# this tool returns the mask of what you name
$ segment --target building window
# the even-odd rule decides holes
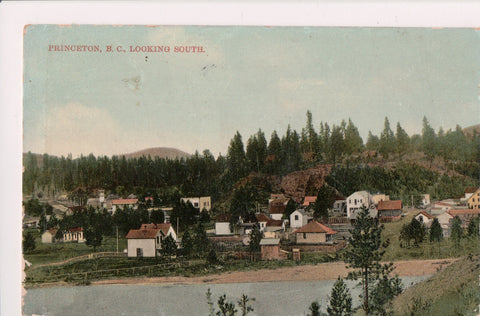
[[[160,242],[160,237],[159,236],[155,237],[157,238],[157,244],[161,243]]]
[[[141,248],[137,248],[136,251],[137,257],[143,257],[143,249]]]
[[[303,233],[303,239],[306,239],[306,233]]]
[[[297,220],[299,219],[297,214],[296,216],[295,214],[294,219]]]
[[[354,202],[355,205],[357,205],[357,199],[355,199]]]

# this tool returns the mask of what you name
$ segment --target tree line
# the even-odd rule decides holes
[[[24,158],[23,189],[25,194],[44,192],[50,195],[65,191],[70,192],[78,187],[102,188],[120,195],[133,192],[137,194],[151,194],[155,192],[175,192],[185,195],[198,196],[211,195],[214,199],[231,190],[236,182],[250,173],[257,173],[281,175],[322,163],[355,162],[366,162],[370,159],[394,159],[411,152],[423,152],[428,160],[432,161],[436,157],[440,157],[446,162],[448,167],[470,177],[478,178],[480,137],[475,133],[467,138],[459,125],[455,130],[444,131],[441,127],[437,133],[430,125],[427,118],[423,118],[422,134],[409,136],[398,121],[395,132],[391,128],[389,120],[385,118],[384,127],[379,136],[369,132],[368,138],[365,144],[352,120],[343,121],[338,125],[321,122],[318,129],[314,128],[312,114],[308,110],[306,124],[300,133],[288,126],[282,137],[274,130],[268,142],[262,129],[248,138],[245,145],[241,134],[237,132],[231,139],[226,156],[219,155],[216,159],[207,149],[201,154],[197,152],[190,157],[177,159],[165,159],[154,157],[127,158],[123,156],[100,156],[96,157],[92,154],[74,159],[70,156],[60,157],[27,153]],[[368,150],[367,156],[361,154]]]

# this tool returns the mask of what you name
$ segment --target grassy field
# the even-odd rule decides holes
[[[385,228],[382,236],[384,240],[388,239],[390,242],[389,246],[386,250],[383,260],[387,261],[398,260],[421,259],[435,259],[457,257],[467,256],[470,254],[475,255],[479,253],[480,247],[477,239],[466,238],[462,239],[458,245],[450,240],[446,239],[441,242],[434,242],[432,243],[426,240],[417,247],[403,248],[400,247],[400,242],[398,238],[403,225],[410,223],[413,218],[420,211],[411,209],[407,211],[407,215],[397,222],[389,223],[384,223]]]
[[[41,233],[36,230],[28,230],[33,234],[36,243],[36,247],[34,251],[29,253],[24,254],[24,258],[32,264],[41,264],[60,261],[79,256],[88,254],[93,252],[93,248],[89,247],[83,243],[70,242],[68,243],[61,243],[43,244],[41,241]],[[104,236],[101,246],[96,249],[97,252],[109,251],[116,251],[116,238]],[[122,252],[127,246],[127,240],[124,238],[119,238],[118,245],[119,251]]]
[[[479,312],[478,307],[480,303],[479,272],[480,274],[480,256],[476,255],[462,259],[443,269],[426,281],[419,283],[408,289],[398,297],[394,299],[393,304],[395,315],[478,315]]]

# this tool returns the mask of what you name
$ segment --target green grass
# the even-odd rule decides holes
[[[474,255],[479,253],[480,247],[477,239],[465,238],[458,243],[456,243],[448,239],[444,239],[443,241],[430,243],[427,239],[417,247],[404,248],[400,247],[400,242],[398,238],[402,227],[404,224],[408,224],[419,211],[417,210],[409,210],[404,218],[397,222],[389,223],[384,223],[385,228],[382,236],[383,240],[388,239],[390,243],[386,250],[382,260],[386,261],[418,259],[437,259],[466,256],[470,254]]]
[[[61,242],[49,244],[43,244],[41,241],[41,234],[36,229],[31,231],[35,238],[36,244],[35,250],[29,253],[25,253],[24,256],[26,260],[33,264],[42,264],[56,262],[79,256],[88,254],[93,252],[93,248],[89,247],[84,243],[69,242],[65,243]],[[102,241],[102,245],[95,250],[98,252],[108,251],[106,252],[116,251],[116,238],[105,236]],[[122,252],[127,246],[127,240],[124,238],[119,238],[119,251]]]
[[[480,302],[480,288],[478,282],[478,278],[480,271],[479,255],[464,258],[441,270],[436,274],[427,280],[419,283],[408,289],[403,293],[393,300],[393,304],[395,315],[478,315],[478,306]]]

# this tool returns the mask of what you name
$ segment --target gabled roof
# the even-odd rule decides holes
[[[448,211],[452,216],[463,215],[480,215],[480,210],[478,209],[451,209]]]
[[[164,235],[167,235],[169,230],[171,226],[171,223],[151,223],[147,224],[142,224],[140,227],[140,229],[160,229]]]
[[[317,198],[316,196],[305,196],[303,204],[303,206],[309,206],[311,203],[315,203]]]
[[[282,227],[283,225],[284,220],[283,222],[283,220],[279,220],[269,219],[267,222],[266,226],[269,227]]]
[[[281,204],[283,205],[270,205],[269,208],[268,212],[271,214],[283,214],[285,210],[286,206],[286,205]]]
[[[337,232],[326,226],[314,220],[294,231],[294,233],[325,233],[328,235],[332,235],[337,233]]]
[[[115,205],[127,205],[136,204],[138,201],[138,199],[114,199],[113,201],[112,199],[112,204]]]
[[[280,239],[276,238],[262,238],[260,242],[260,246],[277,245],[279,245],[280,241]]]
[[[417,216],[421,214],[428,218],[429,219],[433,219],[434,217],[434,216],[424,211],[419,212],[416,216]]]
[[[55,236],[58,230],[59,229],[55,229],[51,228],[53,229],[49,229],[45,232],[49,232],[51,235]]]
[[[466,188],[464,193],[467,194],[474,193],[480,188],[476,187],[468,187]]]
[[[160,228],[155,228],[157,229],[131,229],[126,236],[127,239],[154,239],[161,230]]]
[[[262,213],[257,213],[259,214],[255,214],[257,221],[258,222],[267,222],[272,219],[269,218],[269,217]]]
[[[292,213],[292,214],[296,212],[300,213],[303,217],[304,216],[307,214],[305,210],[303,209],[298,209],[293,212]]]
[[[384,210],[401,210],[402,208],[402,201],[400,200],[394,200],[392,201],[380,201],[377,208],[379,211]]]
[[[79,232],[83,231],[83,228],[81,227],[73,227],[75,228],[70,228],[66,230],[67,234],[69,232]]]

